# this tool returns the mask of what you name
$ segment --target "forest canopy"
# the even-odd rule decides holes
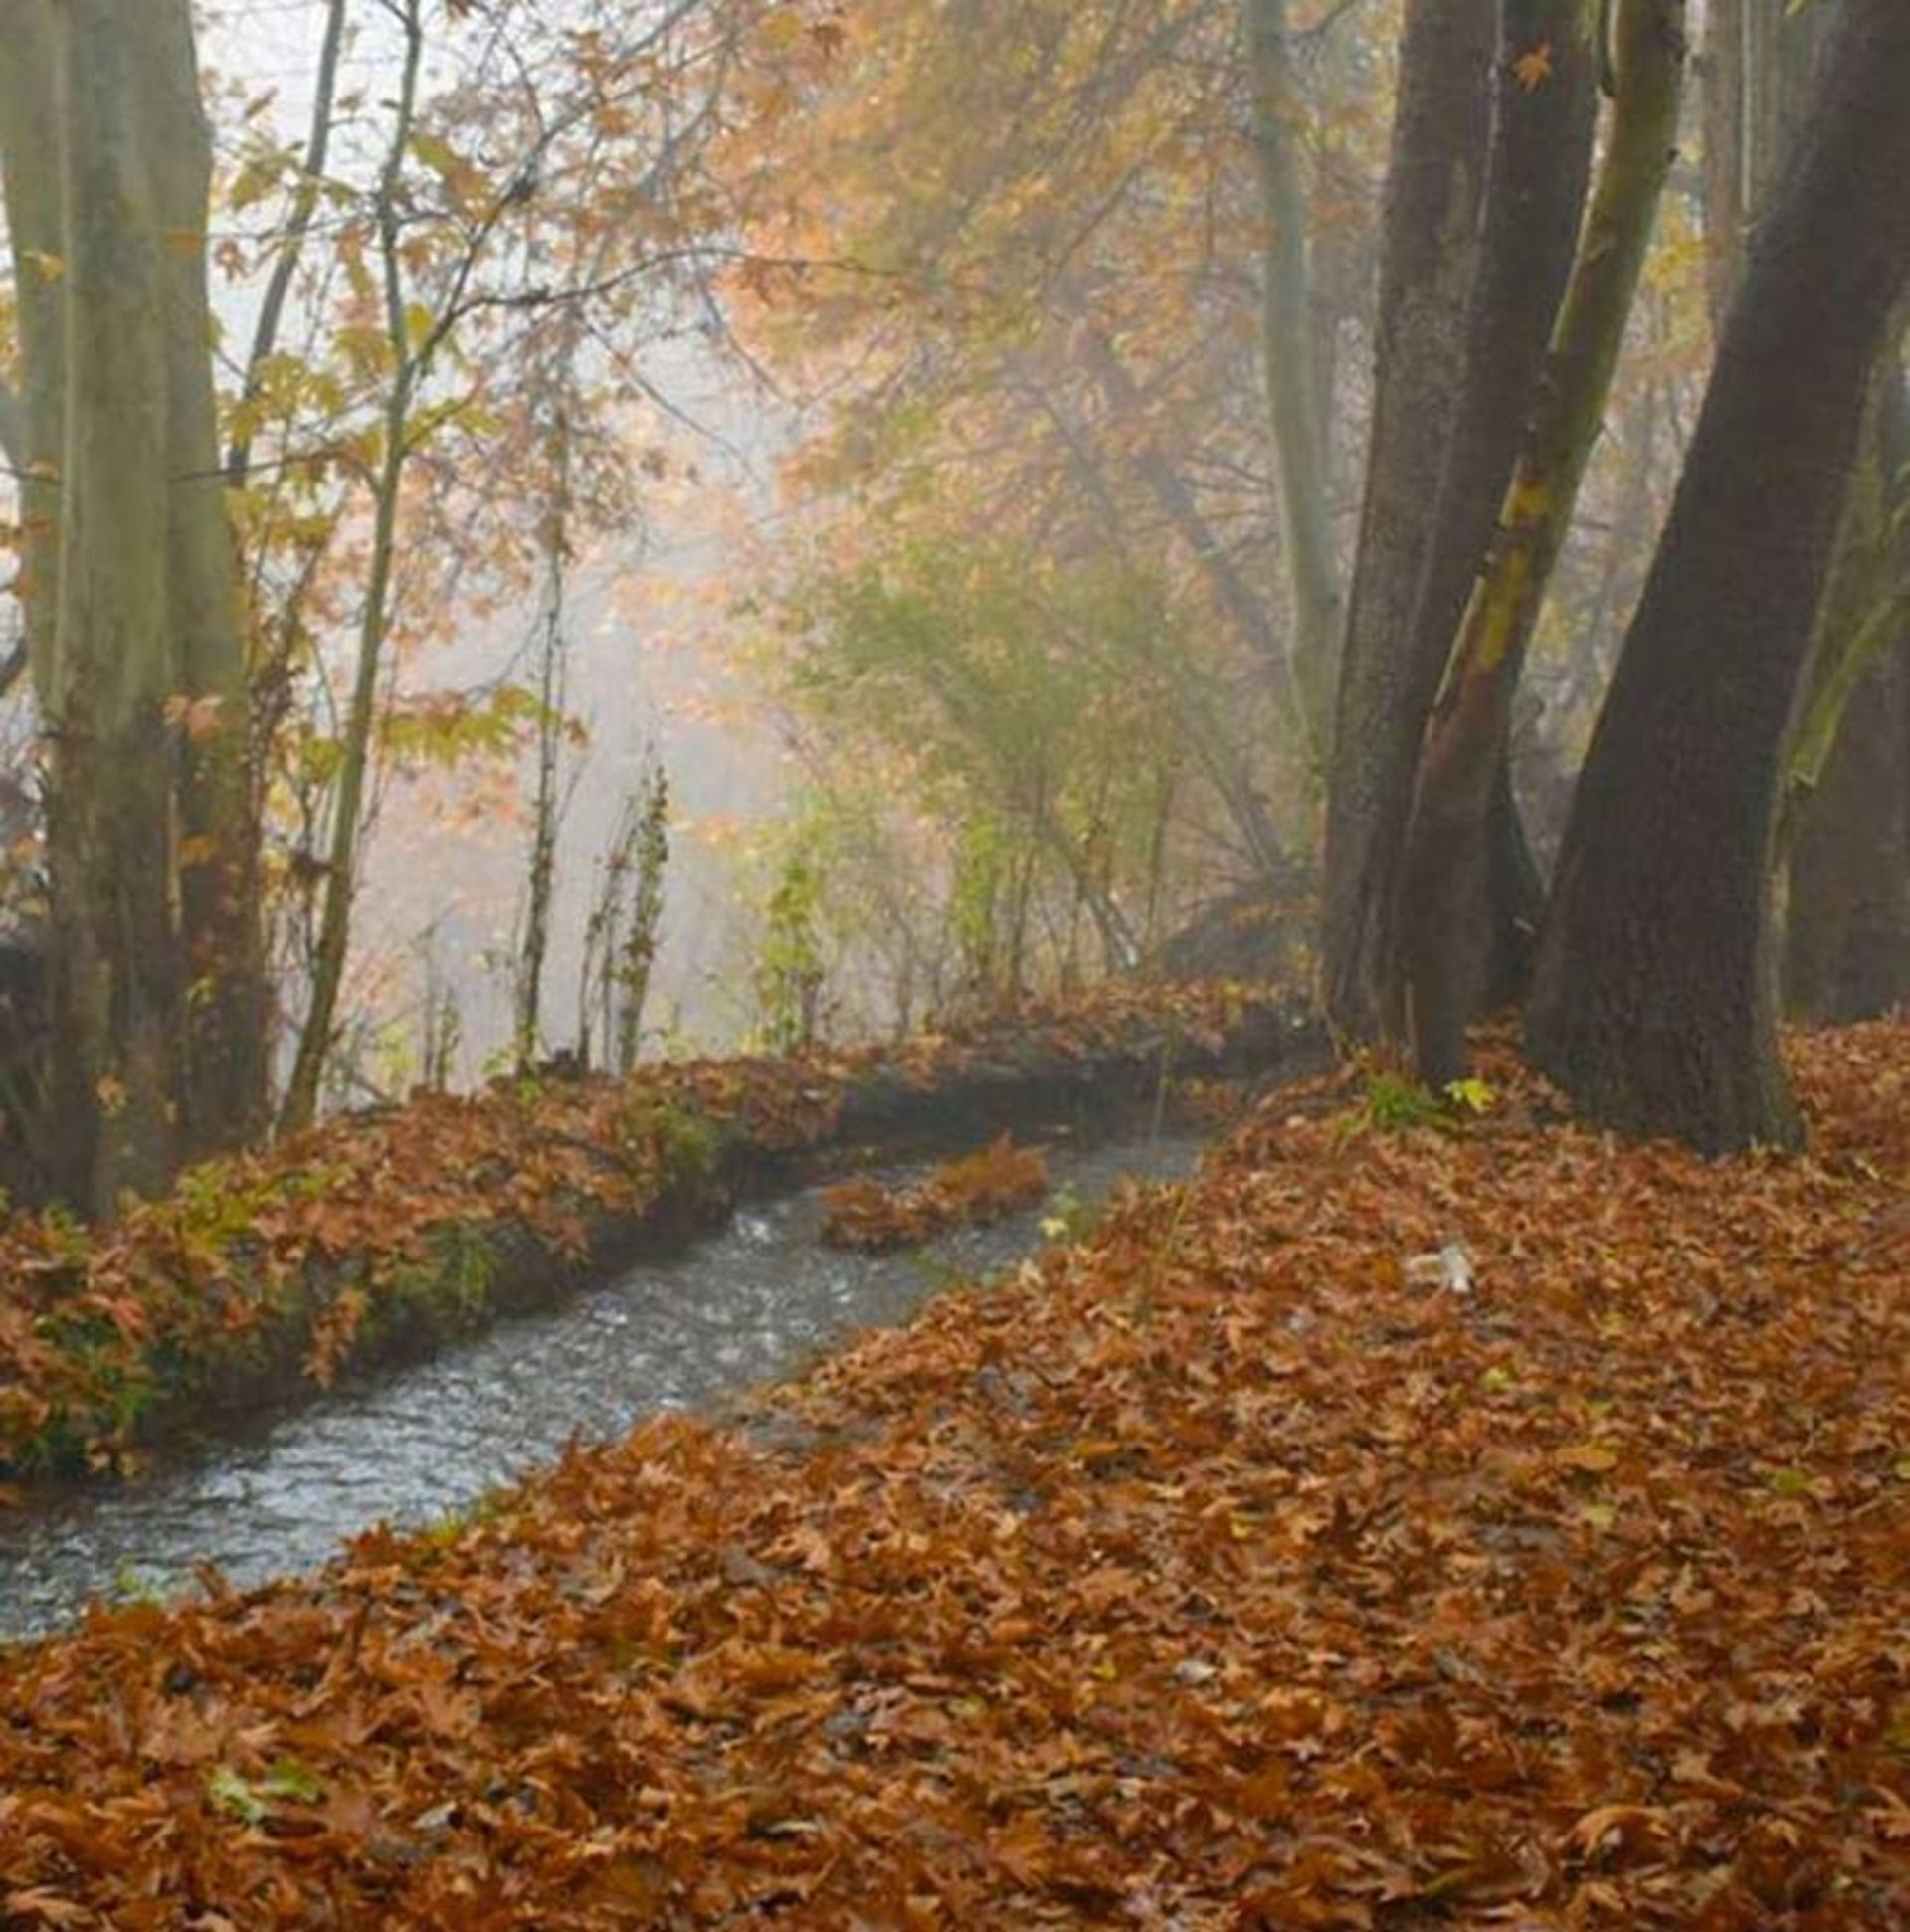
[[[1799,1136],[1775,1044],[1781,1011],[1839,1021],[1889,1010],[1910,984],[1910,756],[1902,302],[1910,249],[1909,22],[1890,0],[673,0],[632,8],[600,0],[17,0],[0,53],[0,160],[10,272],[0,322],[0,440],[10,481],[8,1186],[104,1214],[198,1157],[298,1128],[337,1106],[549,1060],[625,1066],[685,1029],[778,1045],[892,1030],[1114,977],[1240,971],[1315,991],[1338,1033],[1398,1055],[1434,1093],[1466,1075],[1472,1023],[1520,1007],[1536,1062],[1601,1118],[1718,1150]]]

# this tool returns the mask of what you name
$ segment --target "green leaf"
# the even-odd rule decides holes
[[[215,1807],[249,1826],[259,1826],[269,1817],[270,1806],[249,1782],[229,1767],[220,1767],[212,1772],[208,1780],[208,1796]]]
[[[1475,1114],[1485,1114],[1496,1103],[1496,1094],[1490,1084],[1474,1076],[1450,1081],[1443,1088],[1444,1097],[1454,1108]]]
[[[429,132],[417,132],[412,135],[411,148],[416,157],[434,172],[447,179],[464,171],[465,165],[447,141],[440,135]]]
[[[294,1760],[277,1760],[260,1784],[259,1790],[271,1798],[290,1800],[303,1803],[318,1803],[324,1799],[324,1787],[318,1777],[307,1767]]]
[[[229,1767],[219,1767],[208,1777],[208,1796],[215,1807],[248,1826],[257,1827],[270,1818],[275,1802],[318,1803],[324,1799],[324,1785],[313,1772],[293,1759],[277,1760],[261,1779],[248,1780]]]

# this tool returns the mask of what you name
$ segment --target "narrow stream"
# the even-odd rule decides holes
[[[815,1189],[745,1206],[724,1229],[675,1257],[653,1261],[544,1313],[512,1319],[421,1362],[341,1389],[294,1415],[123,1486],[88,1486],[0,1516],[0,1638],[28,1635],[71,1621],[94,1596],[169,1595],[192,1586],[195,1564],[208,1561],[241,1587],[323,1563],[341,1539],[382,1519],[400,1527],[430,1523],[554,1457],[569,1439],[613,1440],[646,1414],[705,1407],[789,1372],[858,1327],[900,1322],[949,1278],[987,1273],[1034,1252],[1057,1201],[1096,1204],[1127,1174],[1162,1179],[1190,1171],[1205,1140],[1171,1135],[1078,1147],[1049,1138],[1051,1201],[986,1228],[958,1230],[922,1250],[873,1257],[835,1252],[818,1241],[823,1205]],[[909,1165],[876,1171],[891,1183],[922,1171]]]

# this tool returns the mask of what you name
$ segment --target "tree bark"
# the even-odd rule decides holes
[[[0,186],[4,191],[12,259],[21,368],[19,469],[23,535],[20,592],[36,688],[44,715],[50,694],[59,585],[60,476],[65,457],[65,297],[60,271],[67,245],[58,97],[58,60],[53,11],[48,0],[17,0],[0,39]]]
[[[141,51],[113,0],[69,0],[56,13],[57,88],[67,231],[60,282],[65,295],[66,435],[61,475],[60,591],[47,713],[50,742],[48,849],[54,942],[54,1082],[65,1186],[97,1214],[110,1214],[123,1190],[150,1191],[168,1180],[178,1157],[185,988],[174,908],[177,869],[169,699],[175,692],[168,621],[167,366],[164,232],[141,142]]]
[[[393,128],[377,202],[387,337],[394,363],[383,417],[383,445],[373,488],[374,518],[368,579],[360,621],[353,682],[346,714],[310,997],[281,1112],[281,1127],[289,1133],[309,1125],[316,1115],[324,1069],[332,1050],[339,997],[343,986],[356,890],[360,832],[371,765],[378,694],[395,570],[398,515],[408,460],[412,402],[422,373],[408,324],[399,197],[413,129],[423,57],[424,35],[419,0],[405,0],[406,51]]]
[[[1910,20],[1898,0],[1846,0],[1817,100],[1786,183],[1754,240],[1671,515],[1589,755],[1561,861],[1530,1021],[1534,1055],[1591,1114],[1630,1131],[1674,1134],[1706,1150],[1798,1142],[1802,1131],[1777,1052],[1771,864],[1776,800],[1791,708],[1837,535],[1840,493],[1822,485],[1850,470],[1872,373],[1910,273]]]
[[[1788,882],[1783,988],[1788,1009],[1807,1020],[1842,1024],[1879,1016],[1910,997],[1910,534],[1904,473],[1910,461],[1910,409],[1894,345],[1878,383],[1851,487],[1789,755],[1777,842]]]
[[[1503,0],[1499,13],[1491,136],[1475,275],[1466,297],[1461,361],[1434,476],[1406,494],[1399,510],[1422,531],[1411,588],[1387,601],[1388,634],[1367,639],[1351,628],[1341,688],[1335,777],[1328,813],[1325,958],[1328,1014],[1341,1030],[1368,1039],[1386,1032],[1385,981],[1395,954],[1399,867],[1421,742],[1515,462],[1576,242],[1587,187],[1597,98],[1594,53],[1580,0]],[[1488,876],[1493,904],[1487,937],[1490,992],[1496,1002],[1516,997],[1525,976],[1540,888],[1513,804],[1509,765],[1494,779]]]
[[[24,406],[12,386],[0,379],[0,461],[19,478],[26,477],[28,461],[28,439]]]
[[[1714,330],[1721,327],[1742,273],[1747,244],[1784,167],[1814,94],[1835,7],[1825,1],[1802,9],[1786,0],[1706,0],[1707,35],[1702,60],[1702,172],[1707,293]]]
[[[1427,508],[1437,496],[1465,362],[1466,318],[1473,281],[1490,130],[1496,0],[1412,0],[1406,16],[1382,229],[1374,409],[1360,530],[1339,674],[1327,799],[1324,871],[1323,996],[1330,1022],[1349,1037],[1372,1038],[1380,1028],[1375,986],[1367,969],[1367,931],[1374,911],[1366,885],[1387,833],[1389,791],[1405,792],[1400,767],[1418,737],[1432,690],[1414,707],[1415,678],[1406,644],[1426,564],[1430,524]]]
[[[1804,808],[1791,856],[1784,975],[1788,1008],[1803,1020],[1841,1025],[1882,1016],[1910,1000],[1910,612],[1899,609],[1892,649],[1857,682],[1821,782]]]
[[[1751,218],[1747,192],[1747,94],[1745,25],[1746,9],[1761,0],[1707,0],[1705,43],[1700,66],[1702,85],[1702,184],[1707,298],[1714,329],[1721,325],[1737,290]]]
[[[1684,0],[1619,0],[1613,26],[1614,114],[1607,150],[1485,566],[1471,592],[1420,755],[1401,862],[1395,951],[1386,968],[1388,1027],[1411,1045],[1422,1078],[1442,1085],[1464,1072],[1466,1028],[1483,1011],[1490,988],[1494,909],[1492,819],[1509,755],[1513,697],[1597,436],[1674,150],[1684,59]]]
[[[166,348],[167,615],[175,657],[174,689],[184,701],[179,736],[180,912],[188,973],[184,1152],[192,1158],[244,1144],[266,1126],[269,1017],[260,889],[260,803],[254,774],[247,641],[239,589],[239,559],[226,506],[226,471],[218,444],[206,252],[212,157],[188,0],[141,0],[134,25],[123,27],[141,62],[140,139],[161,233],[160,281]]]
[[[1307,209],[1295,136],[1300,113],[1299,89],[1290,58],[1286,0],[1243,0],[1253,135],[1266,231],[1262,270],[1263,355],[1279,488],[1283,547],[1291,607],[1290,659],[1311,757],[1323,769],[1331,725],[1332,692],[1341,609],[1341,590],[1331,531],[1323,438],[1315,379]]]
[[[108,1214],[122,1191],[159,1186],[182,1156],[236,1142],[261,1123],[265,1076],[265,1004],[244,634],[217,448],[205,248],[211,161],[188,0],[150,0],[134,10],[103,0],[54,6],[21,0],[0,46],[0,148],[20,295],[26,466],[28,635],[47,746],[57,1180],[77,1202]]]

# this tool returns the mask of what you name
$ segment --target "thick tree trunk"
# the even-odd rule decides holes
[[[161,1185],[181,1155],[234,1142],[259,1124],[263,1104],[265,1018],[244,640],[217,448],[204,243],[211,163],[187,0],[74,0],[57,8],[21,0],[0,43],[0,146],[19,287],[28,469],[26,606],[48,760],[56,1170],[63,1190],[96,1212],[111,1212],[121,1191]]]
[[[1284,557],[1290,597],[1292,634],[1289,655],[1312,757],[1323,769],[1330,735],[1335,654],[1340,640],[1341,590],[1330,525],[1323,432],[1317,413],[1307,213],[1299,156],[1300,97],[1290,58],[1286,0],[1242,0],[1254,139],[1267,235],[1262,265],[1263,354],[1279,489]]]
[[[1388,1024],[1410,1043],[1423,1079],[1441,1085],[1464,1071],[1466,1029],[1485,1007],[1491,980],[1493,808],[1509,755],[1513,700],[1525,657],[1596,440],[1674,149],[1684,61],[1683,0],[1619,0],[1612,39],[1616,106],[1605,158],[1536,392],[1534,410],[1503,502],[1485,568],[1473,587],[1420,755],[1401,863],[1396,951],[1387,967]]]
[[[1403,764],[1422,727],[1432,680],[1417,678],[1406,645],[1425,569],[1431,525],[1427,506],[1436,499],[1462,377],[1490,127],[1496,0],[1411,0],[1406,17],[1382,230],[1374,410],[1358,548],[1340,667],[1326,814],[1322,992],[1330,1022],[1349,1037],[1370,1038],[1380,1030],[1375,988],[1366,964],[1373,905],[1367,886],[1389,833],[1388,795],[1406,796]]]
[[[1904,476],[1910,461],[1910,411],[1894,344],[1869,415],[1792,743],[1779,825],[1779,851],[1788,880],[1783,990],[1788,1008],[1811,1021],[1845,1023],[1878,1016],[1910,997],[1910,522]]]
[[[161,1186],[177,1162],[185,991],[174,911],[177,859],[168,701],[174,694],[168,620],[167,367],[164,233],[141,141],[139,47],[112,0],[70,0],[58,11],[58,91],[67,228],[64,267],[67,374],[59,615],[47,720],[51,743],[48,848],[54,933],[55,1082],[66,1186],[97,1213],[111,1213],[122,1190]]]
[[[1855,685],[1820,785],[1804,808],[1791,855],[1784,976],[1790,1010],[1810,1021],[1843,1024],[1880,1016],[1910,1000],[1910,613],[1899,613],[1893,649]]]
[[[1328,1014],[1340,1029],[1367,1039],[1385,1032],[1384,981],[1395,952],[1398,869],[1421,742],[1470,591],[1486,556],[1573,255],[1585,198],[1597,99],[1593,50],[1580,0],[1504,0],[1499,17],[1490,149],[1477,262],[1463,323],[1463,349],[1432,479],[1416,476],[1399,508],[1421,533],[1411,588],[1387,595],[1387,635],[1367,635],[1357,609],[1341,684],[1334,780],[1328,809],[1325,959]],[[1490,990],[1494,1000],[1514,998],[1523,980],[1539,886],[1516,817],[1508,768],[1495,781],[1489,880],[1494,908],[1487,938]],[[1392,384],[1382,372],[1380,410]]]
[[[228,516],[211,361],[213,329],[207,294],[206,235],[211,177],[211,140],[201,98],[189,0],[143,0],[131,25],[122,27],[141,63],[140,139],[164,242],[160,273],[166,346],[167,609],[181,721],[179,759],[180,903],[189,987],[183,1114],[184,1148],[189,1158],[245,1143],[265,1126],[268,1082],[268,1004],[261,917],[259,801],[254,775],[247,646],[238,586],[238,557]]]
[[[1910,268],[1910,13],[1898,0],[1846,0],[1819,97],[1785,185],[1754,240],[1672,513],[1588,758],[1559,869],[1531,1016],[1531,1045],[1540,1063],[1594,1115],[1632,1131],[1673,1133],[1706,1150],[1796,1141],[1801,1131],[1778,1056],[1771,914],[1773,822],[1787,725],[1838,529],[1840,501],[1823,483],[1850,470],[1868,387]]]
[[[1714,328],[1721,327],[1742,273],[1746,248],[1808,111],[1836,8],[1826,2],[1801,8],[1789,0],[1707,0],[1702,92],[1703,191],[1707,292]]]

